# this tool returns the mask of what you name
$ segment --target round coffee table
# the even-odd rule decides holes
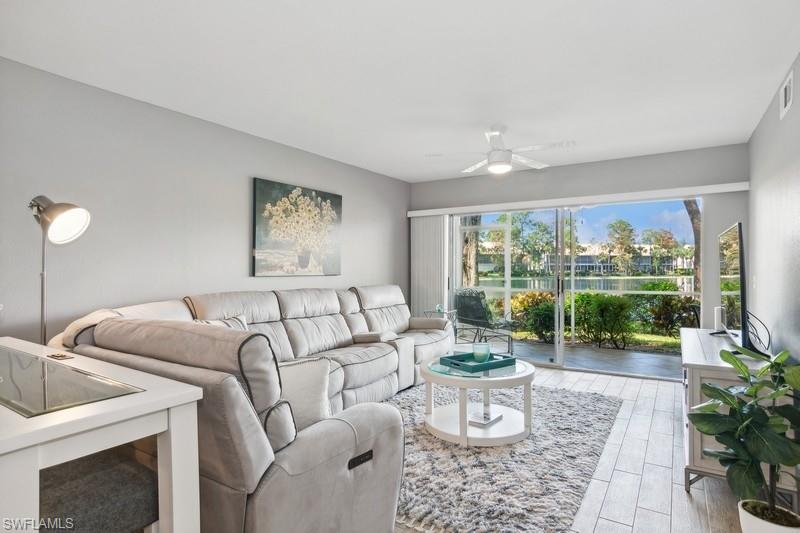
[[[532,383],[536,367],[518,359],[515,366],[472,374],[441,365],[437,359],[422,365],[421,372],[426,382],[425,427],[433,435],[444,440],[466,446],[496,446],[514,443],[527,438],[531,430],[532,404]],[[490,403],[490,389],[511,388],[523,386],[523,411]],[[458,388],[459,398],[456,403],[440,406],[433,406],[433,384]],[[467,389],[482,389],[483,402],[468,403]]]

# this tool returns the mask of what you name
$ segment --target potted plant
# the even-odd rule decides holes
[[[739,515],[743,533],[772,533],[800,530],[800,516],[777,505],[777,485],[781,476],[789,475],[798,480],[795,475],[781,470],[781,466],[794,467],[800,463],[800,409],[784,398],[799,400],[797,392],[800,388],[800,365],[789,362],[789,353],[785,351],[772,357],[738,347],[741,354],[765,363],[753,372],[735,353],[724,350],[720,352],[720,358],[735,369],[743,384],[724,388],[717,385],[705,383],[701,385],[703,394],[711,400],[694,407],[688,417],[699,432],[712,436],[725,447],[721,450],[703,449],[705,455],[717,458],[726,469],[727,481],[734,494],[740,498]],[[790,430],[794,432],[794,438],[788,435]],[[757,499],[762,494],[765,500]]]

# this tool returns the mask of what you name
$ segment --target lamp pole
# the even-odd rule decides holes
[[[45,228],[42,228],[41,259],[40,286],[41,284],[40,293],[40,344],[45,345],[47,341],[46,334],[46,292],[47,288],[46,273],[46,247],[47,237]]]
[[[45,196],[40,195],[32,199],[28,206],[32,210],[34,218],[41,228],[42,234],[41,252],[40,293],[40,343],[44,345],[47,341],[46,313],[47,295],[46,262],[46,253],[48,240],[54,244],[60,245],[69,243],[81,236],[87,228],[91,218],[88,211],[73,204],[65,203],[55,203]]]

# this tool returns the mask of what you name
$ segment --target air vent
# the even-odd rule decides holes
[[[779,94],[780,119],[782,120],[790,109],[793,101],[793,71],[791,71],[782,85]]]

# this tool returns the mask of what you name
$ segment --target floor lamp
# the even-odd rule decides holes
[[[42,229],[41,264],[40,342],[44,345],[47,341],[46,336],[46,245],[48,240],[52,243],[58,245],[66,244],[73,241],[82,235],[88,227],[90,222],[90,215],[87,210],[70,203],[55,203],[47,197],[39,195],[32,199],[28,207],[33,211],[33,216]]]

